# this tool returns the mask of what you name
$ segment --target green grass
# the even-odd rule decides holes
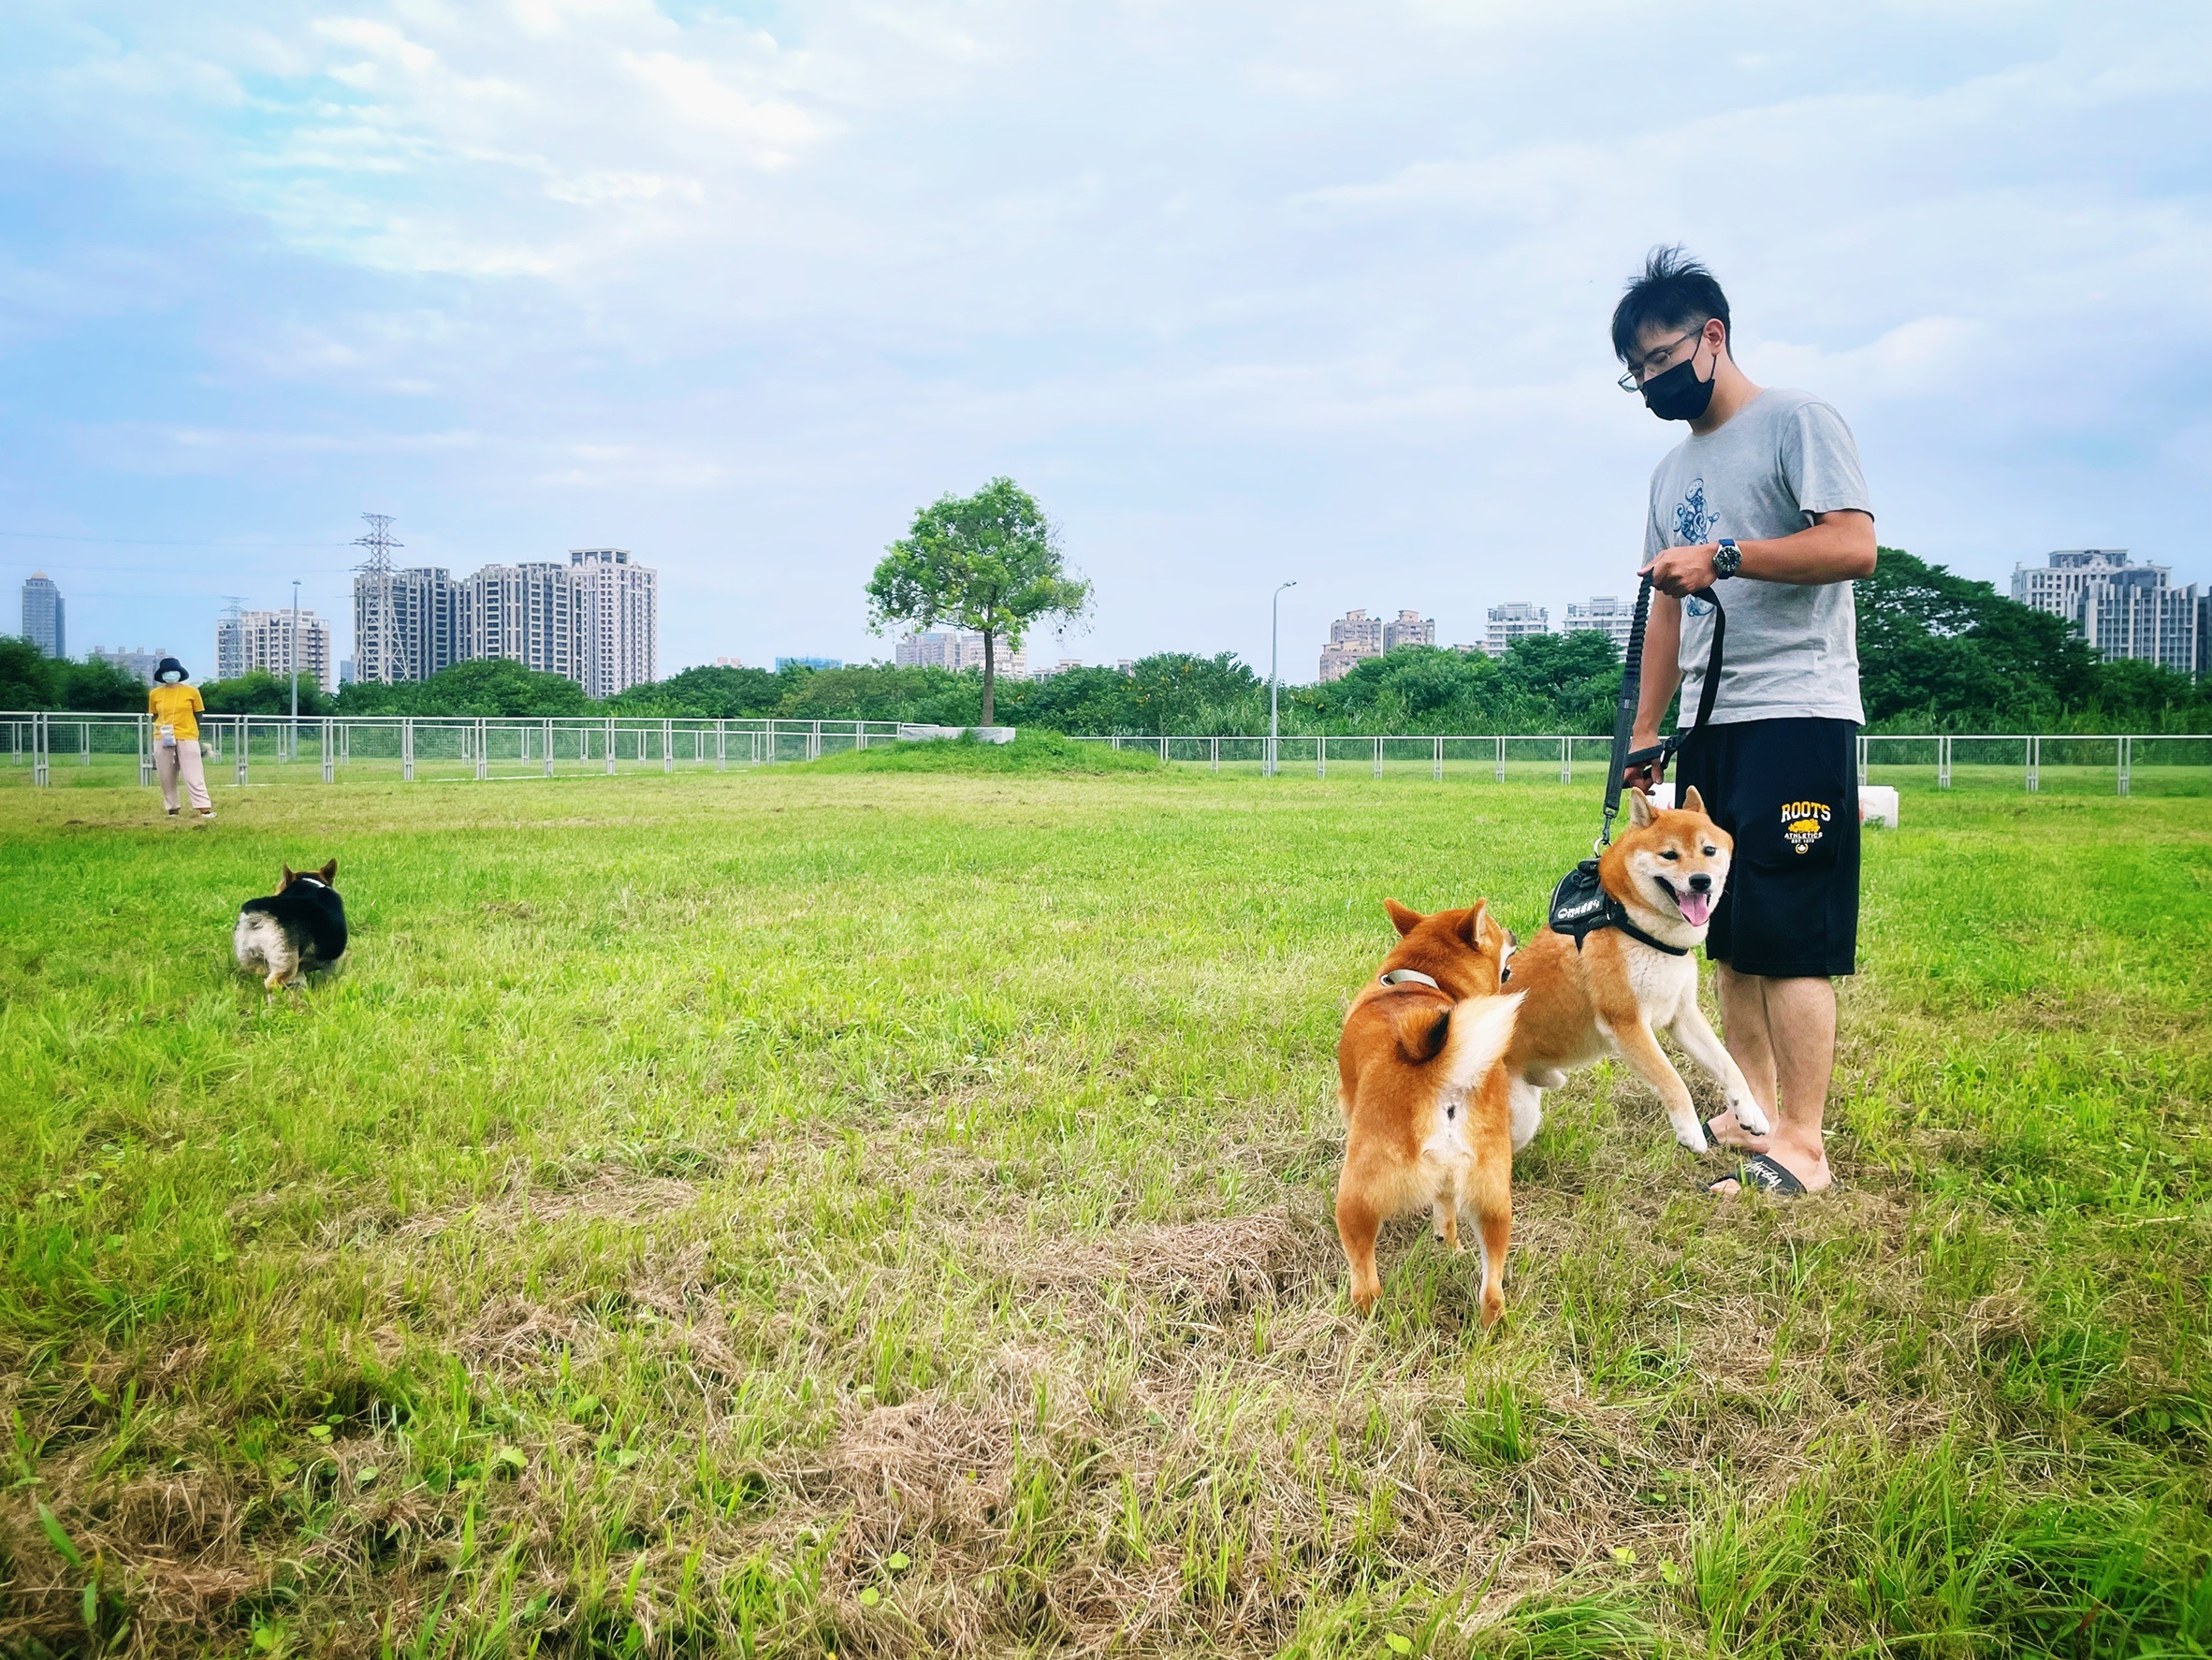
[[[1870,837],[1862,974],[1849,984],[1830,1148],[1849,1192],[1796,1207],[1703,1200],[1649,1089],[1602,1069],[1564,1091],[1519,1167],[1507,1321],[1481,1334],[1471,1271],[1407,1222],[1387,1235],[1378,1318],[1350,1316],[1332,1223],[1333,1043],[1342,1006],[1391,939],[1379,904],[1492,900],[1521,928],[1591,834],[1592,791],[1390,779],[845,775],[862,758],[750,773],[225,790],[215,827],[170,824],[138,790],[13,791],[0,809],[0,1653],[420,1655],[939,1653],[2182,1655],[2212,1645],[2212,1156],[2205,950],[2212,935],[2212,841],[2200,800],[1913,792],[1903,830]],[[342,971],[270,1000],[226,958],[237,902],[335,855],[356,933]]]
[[[1112,773],[1161,772],[1166,767],[1157,755],[1136,750],[1121,750],[1100,743],[1078,743],[1050,730],[1023,730],[1006,744],[982,743],[968,733],[954,739],[887,744],[828,754],[808,764],[811,770],[834,773],[974,774],[983,776],[1103,775]]]

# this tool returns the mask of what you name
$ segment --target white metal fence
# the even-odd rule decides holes
[[[1373,777],[1426,764],[1433,779],[1442,782],[1448,771],[1489,770],[1496,782],[1513,775],[1556,773],[1559,783],[1572,783],[1578,767],[1601,769],[1610,761],[1610,736],[1502,735],[1327,735],[1290,736],[1143,735],[1077,739],[1156,753],[1164,761],[1201,764],[1218,773],[1225,764],[1255,765],[1263,775],[1274,775],[1286,764],[1313,767],[1316,777],[1327,778],[1331,764],[1366,766]],[[2110,772],[2117,794],[2129,794],[2132,776],[2139,767],[2204,771],[2212,783],[2212,735],[1861,735],[1856,739],[1859,780],[1867,783],[1874,767],[1931,769],[1935,787],[1948,790],[1961,774],[2017,773],[2027,793],[2038,792],[2045,770]]]
[[[203,755],[211,765],[231,764],[235,784],[364,778],[472,779],[769,765],[909,738],[940,735],[946,729],[879,721],[649,718],[288,717],[202,715]],[[1543,735],[1259,735],[1113,736],[1080,740],[1153,752],[1172,763],[1267,775],[1289,764],[1326,779],[1333,767],[1403,776],[1556,779],[1564,784],[1602,770],[1609,756],[1609,737]],[[2048,773],[2075,781],[2105,776],[2123,796],[2139,772],[2153,771],[2164,782],[2212,785],[2212,735],[1863,735],[1857,739],[1860,779],[1878,770],[1914,769],[1942,790],[1967,777],[1982,782],[2016,775],[2026,791],[2036,792]],[[87,781],[153,780],[153,732],[147,716],[74,712],[1,712],[16,778],[47,786],[55,765],[77,766]]]
[[[239,786],[273,777],[289,782],[312,769],[327,783],[342,778],[397,774],[400,779],[552,777],[558,773],[725,768],[818,759],[823,754],[896,741],[908,729],[895,722],[626,718],[302,717],[200,714],[197,720],[204,761],[211,766],[229,762]],[[9,759],[40,786],[51,784],[55,764],[135,769],[140,784],[153,781],[153,733],[148,716],[41,711],[0,713],[9,733]]]

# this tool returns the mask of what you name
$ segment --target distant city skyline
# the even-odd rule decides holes
[[[658,573],[612,547],[570,549],[568,563],[533,560],[484,567],[458,580],[443,566],[404,566],[392,572],[395,678],[416,680],[475,656],[503,656],[580,681],[596,699],[690,666],[742,666],[743,659],[726,652],[696,664],[658,665]],[[2212,585],[2176,582],[2170,565],[2134,559],[2124,546],[2048,549],[2037,561],[2016,560],[2006,590],[2016,600],[2063,617],[2106,658],[2140,657],[2186,675],[2212,673]],[[1417,608],[1402,607],[1391,618],[1352,606],[1331,623],[1316,677],[1325,682],[1401,644],[1436,645],[1440,624]],[[327,692],[357,677],[375,678],[356,665],[374,653],[374,617],[363,611],[361,579],[354,577],[355,655],[340,658],[335,632],[313,606],[302,605],[302,672]],[[867,662],[981,668],[981,635],[912,630],[892,641],[891,654],[842,659],[819,654],[770,653],[774,665],[837,666]],[[202,679],[229,678],[237,661],[282,677],[288,648],[289,606],[244,611],[264,644],[256,648],[225,647],[226,619],[216,615],[217,648]],[[1516,637],[1553,632],[1550,604],[1517,599],[1482,605],[1477,641],[1453,641],[1454,650],[1503,652]],[[65,656],[68,600],[61,585],[41,566],[22,582],[21,632],[37,643],[58,637]],[[1625,650],[1634,602],[1618,595],[1593,595],[1564,602],[1557,633],[1601,632]],[[580,582],[604,585],[599,649],[612,663],[619,635],[631,677],[588,678]],[[1010,653],[1000,645],[998,671],[1011,678],[1039,678],[1091,661],[1068,654],[1031,668],[1026,648]],[[90,647],[82,656],[103,658],[143,680],[167,649]],[[1223,648],[1213,641],[1163,648],[1211,657]],[[1297,669],[1287,660],[1285,681],[1297,684]],[[627,633],[613,618],[628,605]],[[1127,669],[1134,659],[1098,659]]]
[[[661,677],[658,653],[659,590],[657,570],[637,562],[626,547],[572,547],[565,562],[543,560],[483,565],[466,578],[455,579],[446,566],[381,564],[390,557],[378,546],[354,575],[352,600],[355,648],[348,661],[350,677],[377,684],[420,681],[461,662],[504,659],[574,680],[596,700]],[[388,535],[388,518],[364,515],[377,522],[374,537]]]

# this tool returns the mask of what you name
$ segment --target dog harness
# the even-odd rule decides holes
[[[1637,926],[1623,905],[1604,890],[1599,878],[1599,861],[1594,858],[1582,861],[1559,882],[1551,900],[1548,925],[1552,931],[1571,936],[1579,953],[1588,933],[1610,927],[1647,946],[1674,956],[1688,955],[1688,948],[1667,944]]]

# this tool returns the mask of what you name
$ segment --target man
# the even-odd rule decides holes
[[[216,815],[206,786],[196,718],[205,707],[198,691],[187,683],[187,672],[175,657],[163,657],[157,668],[154,686],[149,692],[148,711],[152,720],[155,770],[167,816],[177,816],[180,808],[180,779],[200,820],[211,821]]]
[[[1697,788],[1714,820],[1736,838],[1731,876],[1709,934],[1727,1047],[1773,1124],[1770,1136],[1752,1136],[1725,1111],[1708,1127],[1714,1140],[1743,1154],[1737,1176],[1711,1184],[1714,1194],[1736,1194],[1746,1182],[1776,1194],[1819,1192],[1832,1184],[1822,1135],[1837,1026],[1834,977],[1855,972],[1859,842],[1855,737],[1862,721],[1852,582],[1876,568],[1874,520],[1852,435],[1837,411],[1814,396],[1753,385],[1735,361],[1729,303],[1705,267],[1674,248],[1654,251],[1614,311],[1611,342],[1628,371],[1620,382],[1663,420],[1687,422],[1690,434],[1657,465],[1652,479],[1644,559],[1653,586],[1633,745],[1649,748],[1679,687],[1682,721],[1695,719],[1715,622],[1707,590],[1725,611],[1724,659],[1710,722],[1681,750],[1680,784]],[[1658,781],[1653,768],[1635,768],[1626,781],[1637,787]]]

